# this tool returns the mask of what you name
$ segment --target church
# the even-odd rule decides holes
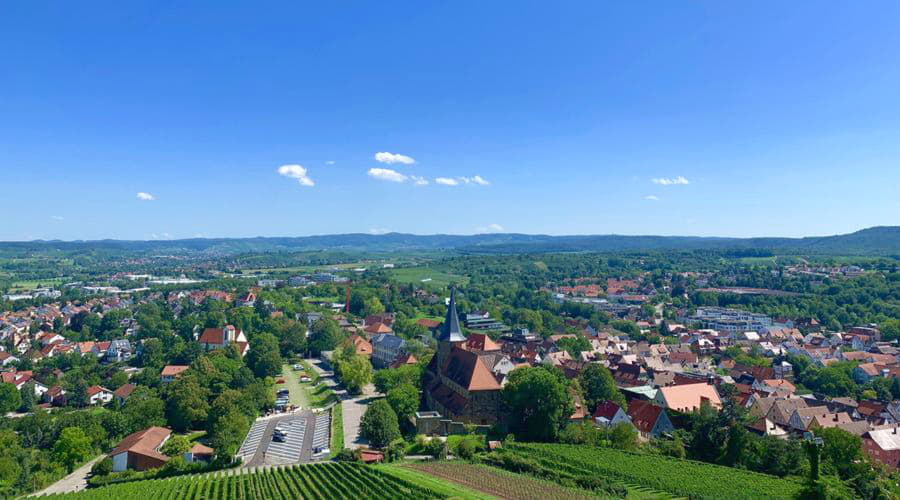
[[[466,348],[467,339],[460,326],[455,301],[455,289],[451,289],[450,301],[445,320],[438,333],[437,340],[438,344],[437,351],[423,373],[423,383],[425,406],[430,410],[438,412],[445,418],[458,422],[482,425],[493,425],[499,421],[502,406],[501,397],[501,385],[478,352]]]

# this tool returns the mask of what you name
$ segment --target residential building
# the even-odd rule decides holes
[[[633,400],[628,403],[627,415],[632,424],[643,439],[657,438],[662,435],[674,431],[674,427],[666,412],[665,408],[646,401],[637,400]]]
[[[699,410],[702,404],[708,404],[716,409],[721,409],[722,405],[721,401],[714,385],[707,383],[695,383],[660,388],[656,396],[656,403],[661,406],[681,412],[690,412],[695,410]]]
[[[123,405],[131,394],[138,387],[135,385],[130,383],[126,383],[114,391],[113,395],[116,401],[121,405]]]
[[[150,427],[141,431],[136,432],[124,438],[109,454],[113,464],[112,472],[119,472],[129,469],[140,471],[160,467],[170,458],[163,454],[159,450],[169,438],[172,432],[168,429],[161,427]]]
[[[205,328],[197,341],[208,351],[227,347],[232,344],[236,346],[240,354],[244,356],[249,348],[249,344],[246,337],[243,332],[232,325],[227,325],[222,328]]]
[[[175,380],[181,373],[190,368],[189,366],[185,365],[166,365],[163,369],[160,374],[160,381],[163,383],[169,383]]]
[[[374,366],[379,367],[386,367],[393,363],[395,359],[405,353],[405,340],[395,335],[389,334],[378,334],[372,338],[371,342],[372,350],[372,361]]]
[[[621,423],[631,423],[630,419],[624,410],[617,404],[611,401],[606,401],[599,404],[592,414],[595,425],[602,427],[611,427]]]
[[[896,426],[890,428],[874,430],[870,430],[862,435],[862,446],[864,451],[873,459],[881,463],[894,470],[900,468],[900,435]]]

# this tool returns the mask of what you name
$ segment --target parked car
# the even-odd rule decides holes
[[[296,371],[301,371],[304,369],[302,365],[300,364],[294,364],[292,368]]]
[[[311,381],[310,377],[304,375],[300,377],[300,381],[306,383],[310,382]]]
[[[313,455],[316,456],[330,453],[330,449],[327,447],[315,447],[313,450]]]

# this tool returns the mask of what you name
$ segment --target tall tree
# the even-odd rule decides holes
[[[19,392],[13,384],[7,383],[0,383],[0,413],[7,413],[18,409],[22,404],[22,399]]]
[[[195,428],[205,422],[209,408],[207,399],[209,390],[199,384],[195,376],[183,375],[170,385],[168,389],[167,410],[168,421],[177,431],[184,431]]]
[[[360,431],[362,436],[369,441],[371,445],[379,448],[387,445],[392,441],[400,437],[400,433],[399,426],[396,414],[387,401],[383,399],[380,399],[369,405],[360,423]]]
[[[368,359],[359,355],[353,355],[348,359],[340,362],[340,374],[341,380],[351,394],[359,394],[362,390],[364,386],[372,381],[373,373],[372,365]]]
[[[389,391],[387,395],[387,400],[396,413],[399,419],[404,420],[412,416],[419,409],[420,396],[417,388],[409,384],[402,384]]]
[[[587,365],[582,372],[579,378],[580,385],[584,392],[585,402],[589,411],[593,411],[599,403],[609,400],[614,402],[620,406],[625,407],[626,401],[623,395],[618,389],[610,371],[603,365],[596,363],[592,363]]]
[[[255,336],[250,343],[250,349],[247,356],[247,364],[253,371],[257,377],[277,376],[281,371],[283,362],[280,353],[278,341],[272,334],[267,333],[263,333]]]
[[[66,467],[67,471],[71,473],[76,465],[88,459],[92,453],[91,439],[87,437],[82,429],[78,427],[68,427],[63,430],[53,448],[52,453],[55,460]]]
[[[575,409],[564,376],[560,373],[554,373],[552,368],[539,366],[518,368],[508,374],[508,381],[502,392],[503,401],[509,406],[513,429],[517,437],[525,440],[544,441],[554,441]]]

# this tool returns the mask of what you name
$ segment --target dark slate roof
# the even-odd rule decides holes
[[[382,347],[386,349],[397,349],[405,346],[405,340],[395,335],[387,334],[380,334],[375,336],[371,340],[371,344],[374,346]]]
[[[467,340],[461,329],[459,322],[458,315],[455,303],[455,287],[451,291],[450,301],[446,317],[439,333],[437,340],[445,342],[463,342]]]

